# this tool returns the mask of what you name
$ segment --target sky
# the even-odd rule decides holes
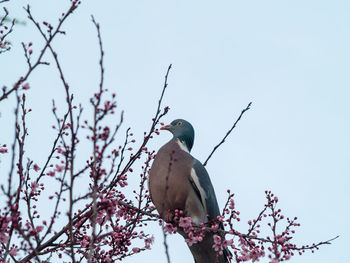
[[[301,225],[295,236],[295,242],[301,245],[325,240],[341,235],[332,245],[321,247],[319,251],[292,258],[291,263],[321,262],[348,263],[350,183],[350,86],[350,33],[350,2],[346,0],[310,0],[182,1],[103,1],[84,1],[64,25],[66,36],[59,36],[53,43],[61,61],[63,69],[77,101],[87,105],[90,95],[97,90],[99,78],[97,37],[91,18],[91,13],[100,24],[105,54],[105,87],[117,94],[118,108],[125,110],[125,128],[131,126],[138,139],[149,126],[157,105],[167,67],[173,63],[163,104],[171,107],[165,119],[167,123],[179,117],[190,121],[195,129],[196,135],[192,155],[203,162],[249,102],[254,103],[225,143],[214,155],[207,167],[221,208],[227,196],[226,190],[231,189],[235,194],[235,202],[242,215],[242,230],[249,219],[256,217],[264,205],[264,191],[269,189],[279,197],[279,204],[286,216],[298,216]],[[29,120],[28,151],[35,160],[45,160],[54,135],[49,127],[55,122],[50,111],[52,98],[62,105],[65,94],[55,67],[41,66],[29,79],[31,88],[27,96],[29,105],[33,110]],[[22,7],[27,5],[28,1],[9,1],[5,5],[12,16],[28,23],[24,26],[17,26],[10,38],[13,45],[12,51],[0,56],[0,85],[11,86],[26,69],[21,43],[32,41],[35,56],[44,44],[41,37],[28,20]],[[54,23],[68,5],[68,1],[31,0],[32,13],[37,19]],[[151,223],[148,228],[155,236],[154,248],[123,262],[166,262],[160,226]],[[11,121],[13,114],[13,98],[0,104],[0,138],[2,143],[13,136]],[[192,262],[191,255],[181,236],[170,236],[168,240],[171,262]],[[164,132],[152,141],[151,146],[158,149],[172,137]],[[1,174],[7,173],[5,157],[0,164]]]

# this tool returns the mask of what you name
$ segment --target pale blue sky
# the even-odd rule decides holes
[[[90,20],[91,13],[100,22],[105,52],[105,87],[116,92],[120,108],[126,111],[124,127],[132,126],[138,139],[150,124],[162,86],[164,74],[169,64],[173,63],[164,103],[172,108],[165,120],[169,122],[178,117],[189,120],[197,132],[192,154],[203,162],[214,145],[219,141],[245,106],[252,100],[253,105],[224,145],[217,152],[207,166],[221,207],[225,200],[227,187],[236,193],[236,203],[242,214],[243,223],[257,215],[264,203],[264,190],[271,189],[279,198],[281,207],[287,216],[298,216],[302,225],[294,238],[299,245],[316,242],[340,235],[333,245],[323,247],[317,252],[294,257],[290,262],[348,263],[350,183],[350,108],[349,101],[350,51],[350,1],[301,0],[189,1],[151,1],[86,1],[64,25],[67,35],[58,37],[53,44],[60,56],[65,74],[78,102],[87,103],[89,97],[97,88],[99,74],[98,67],[98,48],[95,29]],[[33,110],[29,120],[28,153],[37,160],[44,160],[54,135],[49,128],[54,121],[49,110],[52,97],[62,102],[65,96],[56,69],[43,66],[32,75],[29,81],[32,88],[28,94],[29,103]],[[13,43],[13,50],[0,56],[0,84],[12,85],[25,68],[20,42],[34,42],[34,56],[44,43],[29,22],[26,27],[18,26],[10,38]],[[53,23],[67,6],[67,1],[46,1],[32,0],[33,16]],[[124,262],[166,262],[158,224],[150,224],[149,229],[156,237],[153,249]],[[193,262],[181,236],[172,236],[168,240],[172,262]],[[0,140],[13,136],[12,127],[7,126],[13,108],[9,102],[0,104]],[[29,1],[12,1],[6,5],[12,15],[22,20],[27,20],[22,7]],[[170,134],[164,132],[151,143],[156,150],[170,138]],[[6,159],[2,159],[0,174],[4,174]]]

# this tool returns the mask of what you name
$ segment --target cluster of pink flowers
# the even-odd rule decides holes
[[[228,248],[233,250],[233,256],[237,262],[245,262],[249,261],[256,262],[267,255],[271,259],[270,263],[282,262],[288,260],[294,255],[295,249],[301,254],[307,249],[313,249],[307,246],[299,248],[294,244],[291,241],[295,232],[294,228],[301,225],[296,222],[297,218],[290,219],[281,214],[281,209],[277,208],[277,204],[279,200],[271,191],[266,191],[266,198],[267,202],[264,208],[255,219],[247,220],[248,228],[246,233],[237,232],[235,225],[240,222],[240,212],[236,209],[232,194],[228,190],[229,196],[221,216],[218,216],[216,220],[199,226],[193,223],[192,218],[186,217],[183,211],[177,210],[172,213],[168,211],[172,216],[168,218],[170,222],[166,223],[164,228],[169,234],[176,233],[179,226],[187,235],[186,242],[190,246],[203,240],[204,235],[210,231],[218,234],[213,234],[213,249],[221,254]],[[262,224],[268,227],[273,235],[273,238],[261,235],[261,230]],[[221,229],[220,224],[230,228],[225,231]],[[277,232],[277,223],[279,226],[280,232]],[[322,242],[317,245],[313,245],[316,249]]]
[[[188,233],[193,230],[192,222],[192,218],[190,217],[181,217],[179,221],[179,226],[187,233]]]
[[[223,253],[220,251],[222,251],[229,247],[232,247],[233,243],[233,239],[229,240],[223,239],[218,235],[217,234],[213,236],[214,241],[214,245],[213,246],[214,250],[220,252],[218,253]]]
[[[177,227],[174,225],[170,223],[166,223],[164,228],[165,230],[166,231],[171,234],[175,233],[173,234],[177,233]]]
[[[5,217],[1,216],[0,219],[0,242],[2,243],[6,243],[8,240],[8,236],[9,224],[11,220],[11,218],[9,217]]]
[[[263,245],[258,245],[253,241],[252,241],[245,239],[241,236],[239,236],[238,241],[239,239],[238,246],[236,246],[236,250],[234,252],[235,257],[237,262],[243,262],[251,260],[254,262],[259,261],[260,258],[265,256],[265,253]]]

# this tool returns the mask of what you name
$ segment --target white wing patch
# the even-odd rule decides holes
[[[182,142],[178,139],[176,139],[177,144],[179,145],[180,149],[188,153],[189,153],[189,151],[185,143]]]
[[[205,212],[206,211],[207,211],[206,203],[205,199],[206,201],[206,195],[205,191],[200,184],[199,179],[193,167],[191,170],[191,178],[195,184],[198,189],[200,193],[201,199],[201,203],[203,204]]]

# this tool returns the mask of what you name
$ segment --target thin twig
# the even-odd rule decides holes
[[[205,161],[203,165],[204,166],[206,166],[207,163],[212,156],[215,151],[225,142],[225,140],[230,134],[240,120],[243,115],[246,111],[250,109],[250,107],[252,104],[252,102],[250,102],[245,109],[242,110],[241,113],[231,128],[226,134],[219,144],[214,147],[214,148],[208,157]]]
[[[148,133],[144,137],[144,139],[141,145],[136,153],[129,160],[120,174],[125,174],[136,160],[137,160],[143,151],[150,138],[152,138],[152,134],[155,132],[155,128],[161,118],[168,112],[169,108],[165,107],[163,112],[161,113],[160,109],[164,94],[166,89],[168,85],[168,79],[169,73],[172,67],[172,64],[170,64],[167,70],[161,95],[158,101],[158,104],[156,113],[152,120],[153,120],[151,127]],[[107,188],[109,189],[108,193],[117,183],[117,179],[116,181],[117,175],[119,170],[118,169],[114,177],[114,181],[113,179],[110,184]]]
[[[167,238],[167,234],[165,228],[165,224],[164,220],[162,220],[162,224],[163,240],[163,244],[165,248],[165,252],[167,260],[168,263],[170,263],[170,258],[168,249]]]
[[[45,45],[41,51],[39,56],[35,63],[31,66],[25,74],[21,77],[19,79],[10,90],[3,90],[3,94],[0,97],[0,101],[4,100],[5,99],[13,92],[19,88],[21,84],[25,82],[29,77],[33,71],[36,67],[42,64],[48,64],[42,62],[42,59],[48,47],[57,34],[62,32],[60,29],[63,23],[73,12],[78,6],[78,5],[74,0],[71,5],[69,9],[61,19],[60,19],[58,24],[55,30],[50,36],[48,40],[45,44]],[[30,6],[28,5],[25,9],[28,15],[31,16],[30,13]],[[39,25],[37,21],[32,21],[37,25]]]

